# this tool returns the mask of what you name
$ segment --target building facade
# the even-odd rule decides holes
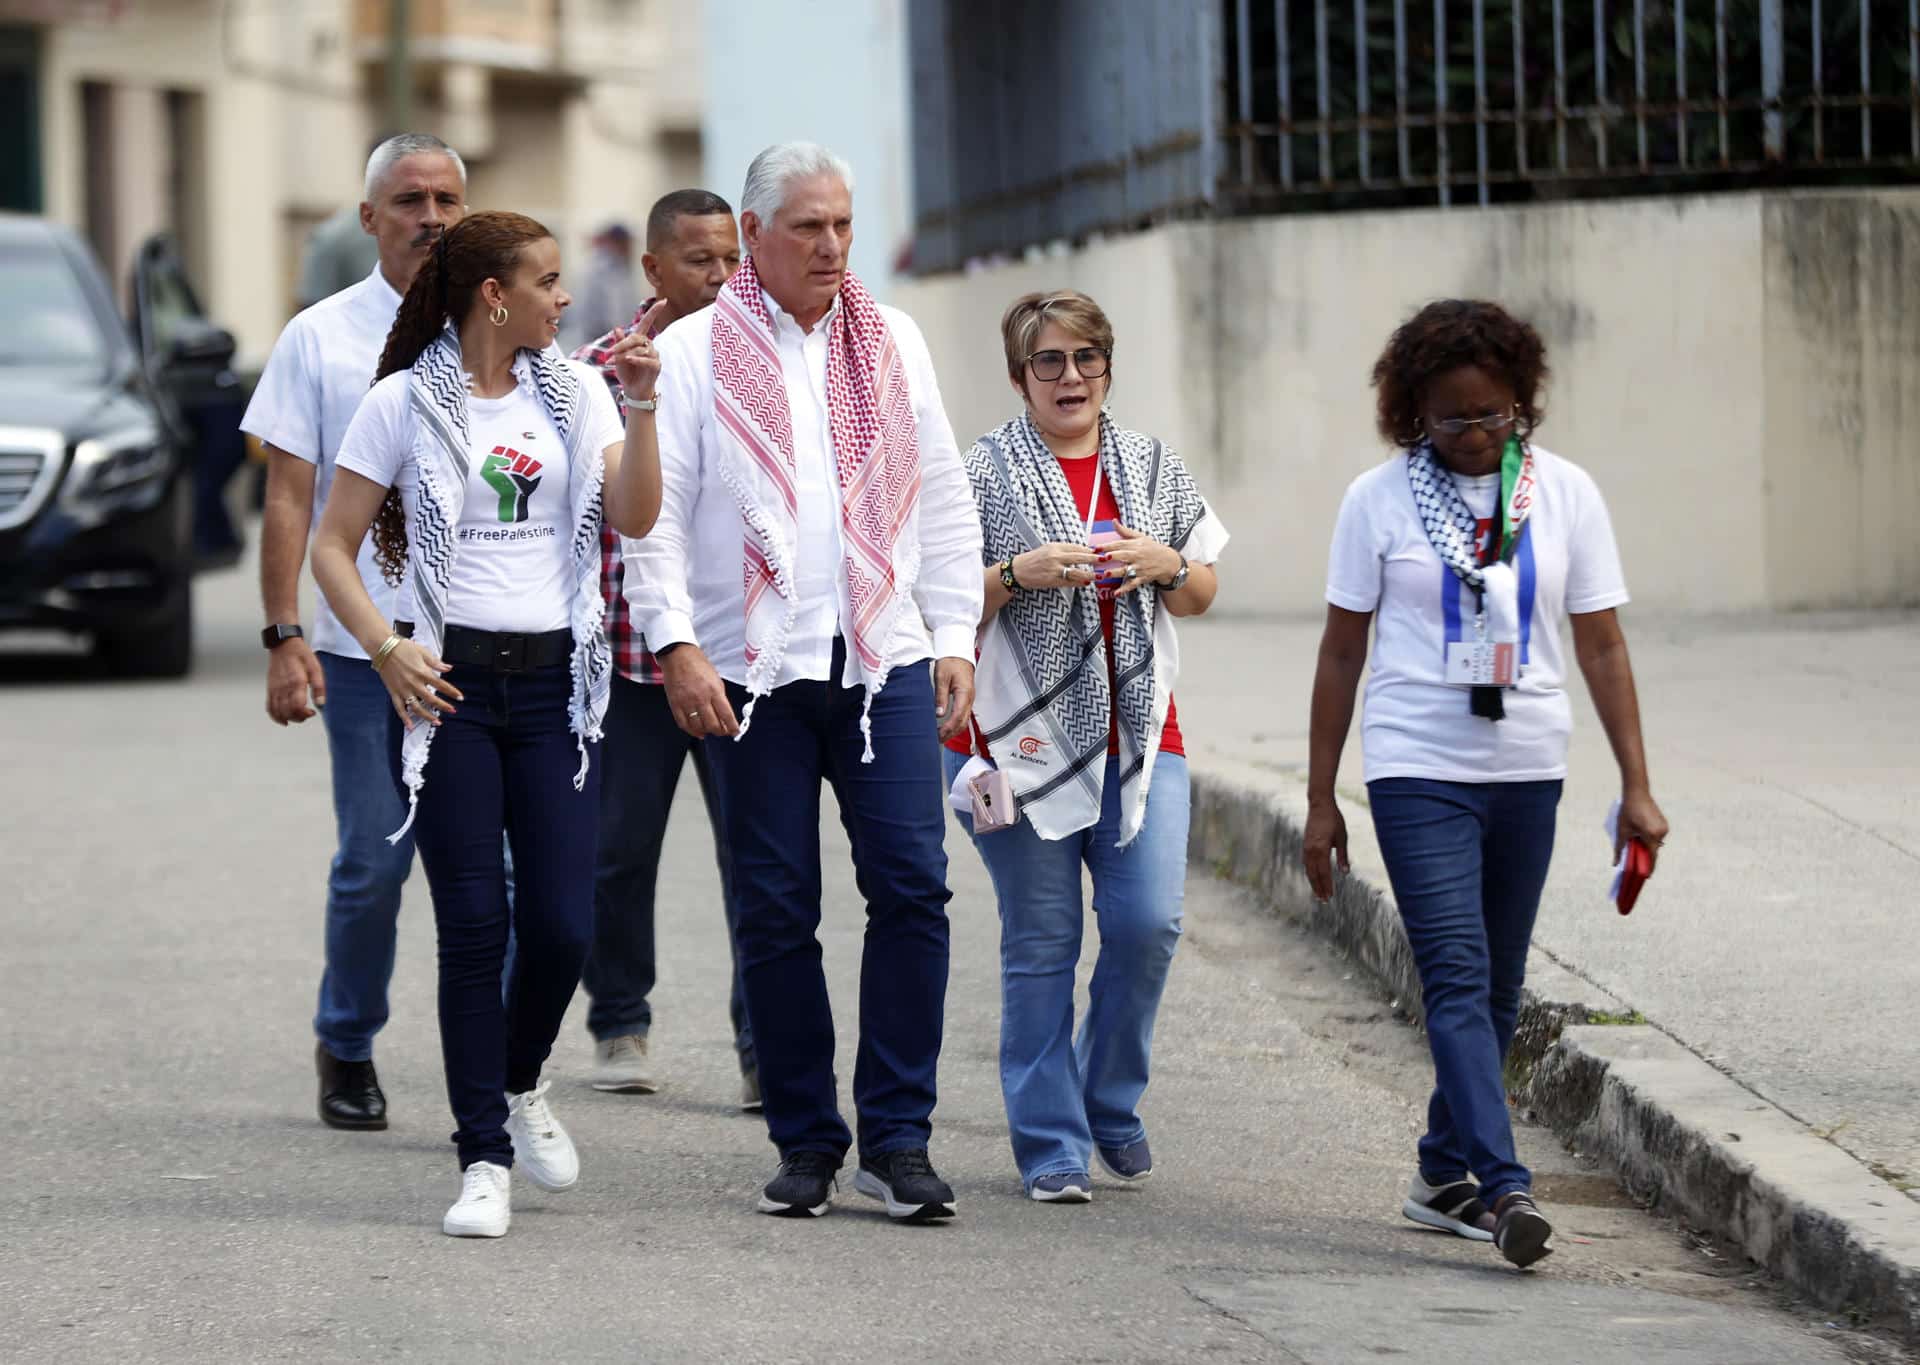
[[[138,243],[156,230],[172,231],[209,314],[236,332],[243,362],[261,360],[292,308],[300,252],[310,228],[359,197],[367,148],[387,127],[388,0],[0,0],[1,207],[46,213],[87,233],[115,279],[124,282]],[[582,259],[587,236],[612,219],[637,225],[658,193],[697,180],[701,165],[703,4],[691,0],[412,0],[408,3],[410,127],[445,137],[469,162],[469,206],[524,211],[552,226],[572,259]]]

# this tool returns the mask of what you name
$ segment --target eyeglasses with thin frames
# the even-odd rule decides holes
[[[1457,437],[1471,429],[1479,428],[1491,434],[1497,434],[1513,426],[1517,419],[1514,411],[1510,410],[1503,414],[1490,414],[1477,419],[1453,418],[1437,420],[1427,424],[1432,432]]]
[[[1058,381],[1064,374],[1069,353],[1058,349],[1037,351],[1027,357],[1026,363],[1034,377],[1043,382]],[[1075,369],[1083,379],[1091,380],[1106,376],[1110,363],[1110,352],[1102,347],[1082,347],[1070,353]]]

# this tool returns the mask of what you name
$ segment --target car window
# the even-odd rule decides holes
[[[170,268],[149,268],[146,277],[146,311],[144,319],[151,332],[152,354],[162,357],[166,356],[181,322],[201,315],[198,305],[181,274]]]
[[[0,243],[0,316],[6,323],[0,330],[0,367],[58,367],[106,365],[110,356],[110,344],[66,256],[51,244]]]

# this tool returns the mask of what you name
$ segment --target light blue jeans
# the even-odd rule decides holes
[[[400,726],[384,683],[365,661],[321,651],[317,654],[327,686],[327,703],[321,713],[329,745],[338,848],[330,867],[325,924],[325,968],[318,994],[314,1031],[329,1053],[345,1062],[371,1059],[375,1036],[388,1020],[388,986],[394,967],[398,914],[414,851],[411,835],[390,846],[386,837],[405,822],[408,808],[394,780],[393,753],[399,742]]]
[[[1148,1084],[1152,1035],[1157,1011],[1181,931],[1190,808],[1189,777],[1185,757],[1162,753],[1156,760],[1144,824],[1131,845],[1116,848],[1120,823],[1118,759],[1108,758],[1101,817],[1094,826],[1058,841],[1043,840],[1028,822],[974,839],[994,885],[1002,924],[1001,1080],[1015,1158],[1026,1187],[1047,1174],[1090,1171],[1094,1145],[1119,1148],[1146,1137],[1137,1107]],[[1083,866],[1090,872],[1100,944],[1086,1017],[1074,1034],[1074,984],[1084,931]],[[948,785],[967,759],[943,750]],[[971,817],[960,815],[959,822],[971,834]]]

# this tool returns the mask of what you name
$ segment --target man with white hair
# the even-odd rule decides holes
[[[315,1020],[320,1119],[336,1129],[375,1130],[388,1127],[385,1101],[372,1060],[373,1039],[387,1018],[399,906],[412,859],[411,839],[389,846],[385,836],[407,819],[390,764],[398,724],[383,684],[358,644],[317,597],[311,647],[299,626],[298,587],[310,531],[319,521],[333,478],[337,448],[370,384],[403,296],[441,233],[465,214],[466,167],[455,151],[430,134],[404,133],[379,143],[367,162],[359,224],[378,247],[378,263],[365,279],[299,312],[278,338],[240,426],[267,446],[269,466],[261,535],[261,583],[266,626],[261,639],[269,652],[267,712],[277,725],[304,722],[321,707],[328,739],[338,843],[328,882],[324,969]],[[370,542],[360,548],[359,571],[369,593],[391,619],[394,594],[374,564]]]
[[[824,1215],[852,1137],[837,1105],[833,1024],[817,935],[821,915],[820,784],[834,788],[867,907],[855,1076],[859,1169],[853,1184],[903,1221],[952,1217],[955,1198],[928,1159],[949,955],[943,794],[937,740],[961,732],[971,717],[974,637],[982,606],[981,527],[922,335],[907,315],[878,305],[847,265],[852,235],[852,175],[844,162],[816,144],[789,143],[764,150],[749,168],[740,218],[750,256],[712,304],[662,333],[658,424],[665,499],[651,536],[625,543],[627,600],[659,662],[677,723],[708,744],[734,863],[738,955],[770,1136],[782,1160],[758,1205],[764,1213],[799,1217]]]

